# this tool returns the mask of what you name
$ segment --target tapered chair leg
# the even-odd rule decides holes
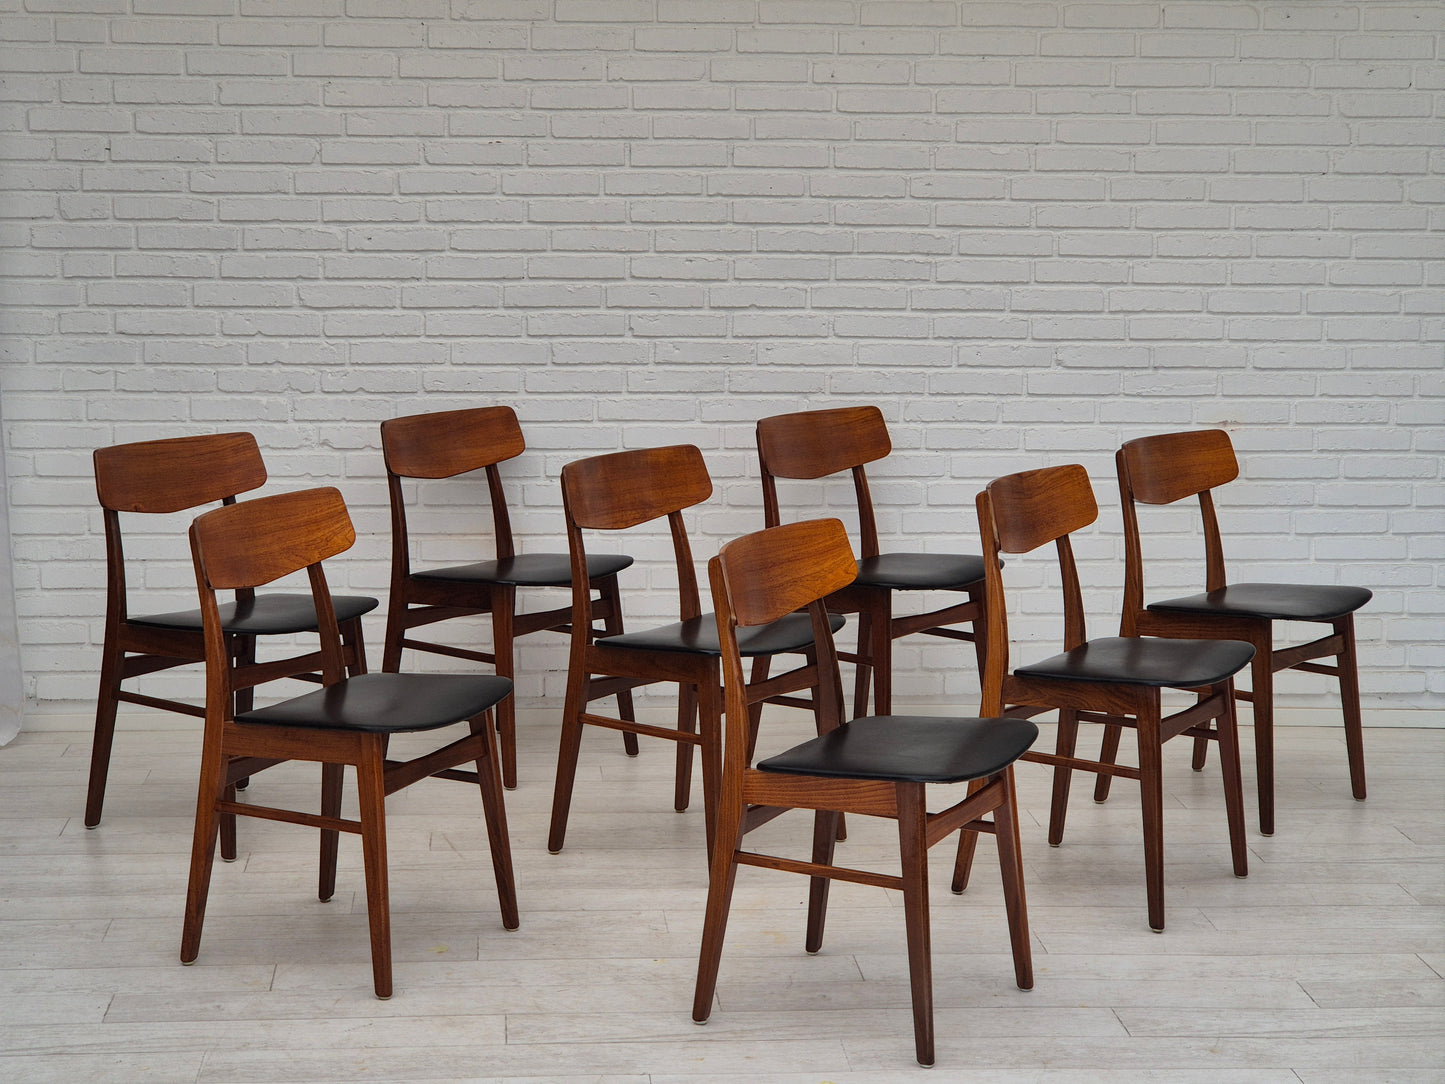
[[[902,882],[917,1060],[920,1065],[931,1066],[935,1061],[935,1054],[927,861],[926,814],[923,784],[900,782],[897,786],[898,824],[901,853]]]
[[[695,1023],[705,1023],[709,1018],[716,987],[737,868],[736,854],[742,835],[738,806],[730,802],[721,811],[711,858],[709,885],[692,1016]]]
[[[1160,707],[1156,690],[1152,704],[1139,712],[1137,733],[1140,765],[1140,784],[1148,914],[1151,930],[1162,931],[1165,927],[1162,758],[1162,745],[1160,737]]]
[[[198,956],[218,832],[217,800],[221,798],[224,780],[224,759],[221,753],[219,735],[213,738],[208,735],[203,753],[200,773],[180,959],[183,964],[192,964]]]
[[[574,691],[569,687],[559,740],[558,763],[547,846],[549,853],[559,854],[564,844],[583,728],[579,713],[586,708],[582,689]]]
[[[1355,632],[1353,613],[1334,621],[1334,631],[1343,641],[1343,649],[1336,658],[1345,735],[1353,797],[1360,801],[1367,797]]]
[[[805,950],[810,954],[815,954],[821,950],[826,922],[826,914],[831,878],[816,876],[809,878],[809,903]],[[816,865],[832,865],[837,838],[837,821],[843,814],[831,811],[820,810],[815,812],[812,859]]]
[[[1060,846],[1063,839],[1073,770],[1063,765],[1056,765],[1054,770],[1048,841],[1051,846]],[[1069,709],[1060,709],[1057,732],[1056,751],[1059,756],[1071,758],[1075,754],[1077,735],[1077,711]]]
[[[604,614],[603,627],[605,635],[621,635],[624,630],[618,577],[612,576],[599,583],[597,587]],[[621,691],[616,696],[619,718],[629,721],[636,719],[631,691]],[[639,756],[638,734],[623,730],[622,735],[625,755],[632,757]]]
[[[1030,990],[1034,984],[1026,899],[1022,867],[1022,857],[1013,769],[1010,765],[999,778],[1004,794],[1003,800],[994,811],[995,832],[1017,984],[1020,989]]]
[[[356,767],[358,796],[375,993],[380,1000],[391,998],[393,990],[385,817],[384,750],[375,736],[367,735],[360,738]]]
[[[1242,878],[1248,874],[1240,747],[1238,737],[1236,705],[1231,682],[1222,687],[1218,694],[1223,697],[1224,713],[1217,721],[1216,726],[1220,748],[1220,759],[1233,866],[1235,875]]]
[[[101,819],[118,708],[117,698],[119,661],[108,643],[105,648],[97,698],[97,711],[94,727],[84,823],[87,828],[97,827]]]
[[[519,928],[519,916],[509,838],[498,760],[497,738],[488,713],[471,721],[472,734],[482,738],[484,755],[477,759],[476,767],[504,929],[513,930]]]
[[[694,743],[687,741],[678,741],[676,751],[674,809],[679,812],[685,811],[690,804],[691,784],[694,756]],[[697,687],[682,683],[678,691],[677,728],[680,734],[697,734],[699,698]]]
[[[511,680],[515,678],[515,648],[514,619],[516,600],[516,588],[511,585],[496,585],[492,595],[492,620],[494,665],[496,673]],[[500,737],[501,776],[505,789],[516,789],[517,780],[516,722],[514,697],[508,697],[495,707],[497,731]]]
[[[1266,642],[1262,645],[1255,643],[1256,653],[1251,664],[1251,696],[1255,742],[1257,789],[1260,831],[1264,835],[1273,835],[1275,828],[1275,787],[1273,721],[1273,672],[1268,630],[1266,633]]]
[[[322,828],[320,832],[320,852],[318,897],[323,903],[334,897],[339,843],[339,831]],[[341,812],[344,771],[344,766],[339,764],[322,763],[321,815],[326,817],[339,818]]]
[[[1105,724],[1101,745],[1100,762],[1106,764],[1116,764],[1123,727],[1115,724]],[[1095,777],[1094,802],[1101,803],[1106,801],[1110,791],[1112,776],[1102,771]]]

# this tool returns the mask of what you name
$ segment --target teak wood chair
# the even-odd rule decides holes
[[[504,928],[515,929],[519,923],[492,711],[511,691],[511,680],[496,675],[345,674],[338,627],[321,562],[350,548],[356,536],[339,491],[328,487],[261,498],[208,512],[193,521],[190,540],[203,613],[207,672],[206,726],[180,959],[191,964],[198,955],[220,814],[243,815],[321,828],[319,898],[327,901],[334,893],[339,832],[361,834],[375,994],[388,999],[393,990],[384,797],[429,775],[475,782],[481,792]],[[299,697],[245,712],[234,712],[232,660],[216,597],[216,590],[258,587],[305,568],[318,616],[319,655],[325,687]],[[228,792],[237,777],[289,759],[322,763],[321,814],[239,803]],[[408,762],[387,759],[389,738],[394,734],[432,730],[466,721],[470,734]],[[343,770],[347,764],[356,770],[360,816],[355,820],[341,818]],[[458,769],[471,762],[475,771]]]
[[[90,829],[100,824],[119,702],[204,718],[205,707],[127,690],[122,682],[148,674],[205,660],[202,609],[140,615],[129,612],[121,513],[155,515],[174,513],[217,502],[228,505],[266,482],[267,472],[254,436],[240,432],[152,440],[97,449],[93,452],[94,476],[103,518],[107,561],[107,600],[104,640],[84,823]],[[255,668],[257,638],[315,632],[318,618],[310,595],[240,590],[216,611],[237,669],[233,681],[239,711],[250,709],[253,685],[285,676],[320,682],[315,661],[299,670]],[[379,604],[373,597],[337,595],[333,601],[344,644],[344,665],[353,672],[365,671],[365,660],[360,618]],[[227,860],[235,857],[234,819],[227,817],[223,829],[222,852]]]
[[[1254,645],[1250,691],[1235,690],[1235,698],[1253,704],[1260,830],[1267,835],[1274,833],[1273,674],[1290,669],[1333,676],[1338,680],[1353,796],[1363,801],[1366,787],[1353,613],[1372,599],[1371,590],[1353,586],[1229,582],[1226,577],[1221,539],[1211,491],[1237,478],[1239,469],[1230,438],[1223,430],[1209,430],[1144,437],[1124,443],[1115,456],[1123,508],[1126,566],[1122,629],[1125,634],[1237,640]],[[1145,604],[1142,551],[1137,504],[1165,505],[1197,495],[1202,515],[1205,556],[1205,592]],[[1331,625],[1331,634],[1305,644],[1274,647],[1274,622],[1293,621]],[[1202,738],[1195,745],[1194,766],[1203,767],[1207,746]],[[1333,656],[1334,666],[1312,661]]]
[[[572,611],[570,606],[519,614],[516,599],[518,589],[571,587],[571,565],[566,553],[516,554],[499,464],[522,454],[526,445],[515,413],[510,406],[494,406],[393,418],[380,424],[390,500],[392,543],[391,576],[383,671],[399,672],[403,648],[491,664],[500,676],[515,678],[515,639],[540,631],[567,631]],[[458,565],[412,570],[403,479],[446,479],[476,470],[485,471],[490,503],[496,559]],[[607,554],[588,558],[589,585],[599,593],[592,612],[609,634],[622,631],[616,574],[633,563],[631,557]],[[494,649],[490,652],[421,640],[407,634],[419,627],[476,614],[490,616]],[[517,782],[514,701],[508,697],[497,708],[504,785],[511,789]],[[635,736],[625,735],[629,753],[636,754]],[[630,701],[621,712],[631,718]]]
[[[881,411],[873,405],[784,414],[762,419],[755,426],[764,501],[765,526],[778,526],[781,518],[776,479],[818,479],[845,471],[851,472],[857,499],[860,555],[856,579],[829,596],[828,608],[834,612],[859,614],[858,653],[839,656],[856,664],[854,715],[865,714],[871,678],[875,714],[886,715],[891,711],[893,640],[916,633],[974,642],[980,670],[983,665],[983,560],[976,555],[882,551],[865,466],[891,454],[891,441]],[[919,591],[963,592],[969,600],[920,614],[894,615],[894,593]],[[968,623],[972,629],[955,628]]]
[[[1073,770],[1137,779],[1140,784],[1149,925],[1164,930],[1162,745],[1180,733],[1219,742],[1227,821],[1235,875],[1247,876],[1240,760],[1232,682],[1254,653],[1249,643],[1139,637],[1089,638],[1070,535],[1097,520],[1097,504],[1084,467],[1069,465],[1022,472],[994,480],[976,499],[984,550],[989,624],[981,713],[1028,718],[1058,708],[1057,750],[1053,754],[1031,751],[1021,758],[1055,766],[1048,843],[1057,847],[1062,841]],[[1064,653],[1009,670],[1009,643],[1001,555],[1027,553],[1054,541],[1059,561],[1064,603]],[[1076,736],[1079,722],[1104,722],[1107,735],[1127,726],[1137,732],[1139,768],[1117,765],[1108,754],[1096,761],[1076,757]],[[1163,689],[1186,690],[1196,695],[1196,704],[1172,714],[1163,715]],[[965,834],[960,844],[959,868],[966,883],[973,840]]]
[[[806,952],[821,950],[830,881],[835,879],[903,891],[917,1060],[925,1066],[935,1063],[927,854],[929,847],[960,829],[971,839],[984,832],[996,835],[1017,985],[1030,990],[1033,979],[1012,764],[1038,736],[1035,724],[1015,719],[871,717],[842,721],[843,695],[825,601],[857,575],[854,557],[842,522],[831,519],[790,524],[742,537],[725,545],[708,565],[722,655],[727,727],[722,791],[692,1019],[702,1024],[710,1016],[737,867],[746,865],[800,873],[810,878]],[[805,607],[818,649],[789,679],[811,687],[822,717],[821,735],[750,767],[751,710],[760,693],[745,684],[739,637]],[[896,819],[901,853],[900,876],[833,865],[838,822],[844,813]],[[810,861],[742,850],[744,834],[790,809],[814,810]],[[927,813],[926,785],[969,782],[968,796],[940,813]]]
[[[710,498],[713,486],[700,451],[691,444],[614,453],[569,463],[562,469],[561,482],[572,570],[571,654],[548,847],[554,855],[563,848],[583,727],[590,725],[678,742],[674,808],[683,812],[689,804],[694,746],[701,750],[706,838],[710,853],[715,833],[717,792],[721,770],[720,646],[713,615],[702,611],[691,549],[682,512]],[[598,635],[593,624],[594,601],[586,579],[589,566],[583,531],[620,531],[665,518],[670,531],[678,591],[679,621],[650,629],[614,635]],[[680,686],[676,729],[599,715],[586,710],[594,700],[662,681]],[[751,658],[812,650],[812,628],[804,615],[790,615],[745,637],[740,650]],[[764,696],[775,700],[797,689],[781,679],[759,684]]]

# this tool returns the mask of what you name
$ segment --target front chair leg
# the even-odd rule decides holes
[[[519,928],[519,916],[501,776],[498,767],[498,743],[489,712],[470,721],[472,733],[483,740],[482,753],[475,762],[497,887],[503,925],[508,931]]]
[[[826,912],[831,878],[815,875],[809,879],[809,903],[805,950],[810,954],[816,954],[821,950],[826,920]],[[818,810],[815,814],[812,860],[817,865],[832,865],[838,830],[838,821],[842,814],[834,811]]]
[[[331,900],[335,891],[339,836],[339,831],[323,828],[320,833],[320,849],[318,899],[324,902]],[[342,764],[322,763],[321,814],[326,817],[339,818],[341,813],[344,767]]]
[[[1021,851],[1013,768],[1009,766],[998,778],[1004,792],[1002,801],[994,811],[995,830],[1017,986],[1028,991],[1034,984]]]
[[[935,1058],[927,859],[926,812],[923,783],[899,783],[897,787],[898,819],[905,918],[917,1059],[920,1065],[932,1066]]]
[[[390,999],[393,991],[384,800],[384,747],[376,735],[362,735],[358,744],[356,766],[362,843],[375,994],[380,1000]]]

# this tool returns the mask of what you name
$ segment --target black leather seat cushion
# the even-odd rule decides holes
[[[1253,645],[1233,640],[1196,640],[1152,637],[1108,637],[1089,640],[1082,646],[1033,664],[1015,668],[1018,676],[1189,689],[1216,683],[1229,677],[1248,665],[1254,654]]]
[[[1221,590],[1153,603],[1146,608],[1151,611],[1209,615],[1242,616],[1286,620],[1321,621],[1332,620],[1357,610],[1372,598],[1371,590],[1354,586],[1243,583],[1226,586]]]
[[[707,613],[698,618],[645,630],[598,638],[596,642],[602,646],[629,649],[699,654],[717,657],[721,652],[714,613]],[[739,651],[745,658],[799,650],[811,644],[813,639],[810,621],[806,613],[794,613],[770,624],[738,629]],[[836,614],[829,614],[829,624],[834,634],[843,627],[846,618]]]
[[[479,562],[425,570],[413,573],[414,579],[431,581],[504,584],[522,587],[568,586],[571,582],[570,560],[567,554],[539,554],[519,555],[509,559]],[[587,557],[589,579],[612,576],[634,563],[632,557],[621,555],[597,555]]]
[[[1039,733],[1035,724],[1026,720],[897,716],[858,718],[832,731],[756,764],[761,771],[821,776],[933,783],[950,783],[982,778],[1002,770],[1030,747]]]
[[[983,557],[970,555],[918,553],[885,553],[877,556],[864,558],[858,562],[859,570],[855,583],[861,586],[903,590],[957,589],[983,581],[985,574]]]
[[[292,594],[270,593],[259,594],[249,603],[227,602],[218,606],[222,627],[228,633],[259,635],[281,635],[311,631],[318,627],[314,603],[311,594]],[[200,609],[194,609],[154,615],[129,617],[129,623],[149,627],[179,630],[198,631],[204,627]],[[366,614],[378,606],[378,599],[365,596],[332,595],[332,601],[338,622],[343,623]]]
[[[475,717],[495,705],[512,691],[511,679],[493,675],[466,675],[371,673],[353,677],[292,699],[235,716],[237,723],[390,733],[429,730]]]

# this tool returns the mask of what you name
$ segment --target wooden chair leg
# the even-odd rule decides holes
[[[685,811],[690,803],[692,772],[694,757],[694,744],[689,741],[678,741],[676,751],[674,809],[679,812]],[[676,727],[680,734],[695,734],[697,730],[699,705],[699,693],[695,686],[683,683],[678,686],[678,710]]]
[[[815,954],[821,950],[826,922],[826,912],[831,878],[816,876],[809,878],[809,900],[805,950],[810,954]],[[837,822],[842,814],[834,811],[818,810],[815,814],[812,860],[817,865],[832,865],[838,829]]]
[[[729,801],[720,809],[718,826],[711,857],[709,885],[692,1013],[693,1022],[705,1023],[709,1018],[716,986],[737,868],[736,855],[742,835],[741,804]]]
[[[363,735],[358,742],[356,769],[362,845],[375,993],[379,999],[389,999],[393,993],[384,798],[384,748],[375,735]]]
[[[858,632],[855,671],[855,682],[853,718],[866,717],[870,687],[870,677],[874,666],[870,616],[865,609],[858,612]]]
[[[1248,873],[1241,763],[1235,700],[1231,681],[1223,684],[1218,691],[1223,700],[1223,714],[1217,719],[1216,730],[1220,747],[1220,756],[1233,867],[1236,876],[1245,877]]]
[[[585,690],[588,679],[586,675],[574,676],[569,681],[559,740],[558,762],[547,847],[549,853],[558,854],[563,848],[581,741],[583,725],[579,715],[586,709]]]
[[[237,860],[237,833],[236,816],[231,813],[220,813],[218,817],[219,831],[219,847],[222,860],[229,863]],[[237,797],[237,786],[233,783],[224,787],[222,797],[224,801],[235,802]]]
[[[603,628],[606,635],[620,635],[624,630],[618,578],[614,575],[594,584],[598,592],[604,615]],[[630,722],[636,719],[631,691],[622,691],[616,695],[619,717]],[[622,735],[625,755],[635,757],[639,755],[638,737],[636,733],[623,730]]]
[[[1156,691],[1150,706],[1140,711],[1137,716],[1143,839],[1145,852],[1146,893],[1150,928],[1161,932],[1165,927],[1163,818],[1162,755],[1160,708],[1159,697]]]
[[[703,802],[707,851],[710,857],[715,844],[720,799],[723,753],[723,734],[721,692],[721,676],[715,662],[711,673],[698,690],[697,709],[700,737],[700,757],[702,764]]]
[[[182,964],[192,964],[198,955],[218,832],[217,802],[223,791],[226,759],[222,751],[220,736],[208,734],[205,740],[199,776],[197,802],[180,957]]]
[[[511,680],[515,678],[515,651],[514,618],[516,610],[516,588],[509,585],[499,585],[492,591],[492,617],[494,666],[497,674]],[[517,785],[517,761],[515,699],[508,695],[495,708],[501,758],[500,771],[505,789],[514,789]]]
[[[1354,619],[1352,613],[1333,622],[1335,634],[1342,639],[1344,646],[1336,660],[1352,790],[1355,800],[1366,799],[1366,782]]]
[[[1033,988],[1034,983],[1018,820],[1013,768],[1009,766],[998,778],[1003,790],[1003,799],[994,811],[995,832],[1017,985],[1021,989],[1028,990]]]
[[[320,841],[318,899],[325,903],[333,898],[335,892],[337,861],[339,845],[339,831],[321,828]],[[340,764],[322,763],[321,815],[338,819],[341,813],[344,770],[344,766]]]
[[[1073,769],[1056,764],[1053,775],[1053,784],[1048,841],[1051,846],[1060,846],[1063,838]],[[1073,757],[1075,753],[1077,733],[1077,711],[1070,709],[1060,709],[1057,730],[1056,751],[1059,756]]]
[[[489,712],[469,722],[473,733],[483,739],[483,755],[476,760],[476,768],[488,835],[503,925],[505,929],[514,930],[519,927],[519,916],[504,799],[502,779],[498,764],[498,743]]]
[[[1101,743],[1100,762],[1106,764],[1116,764],[1123,727],[1113,724],[1105,724]],[[1113,777],[1107,773],[1101,772],[1095,777],[1094,800],[1097,804],[1105,802],[1109,794]]]
[[[920,1065],[931,1066],[935,1060],[927,858],[926,819],[923,783],[898,783],[897,788],[898,817],[905,919],[917,1060]]]
[[[1275,828],[1275,789],[1273,723],[1273,672],[1269,627],[1266,623],[1263,647],[1257,640],[1255,646],[1256,652],[1251,664],[1251,687],[1256,758],[1257,788],[1260,830],[1263,835],[1273,835]]]
[[[117,698],[119,661],[109,643],[105,647],[97,698],[97,710],[94,728],[84,822],[87,828],[96,828],[101,819],[118,708]]]
[[[951,891],[955,894],[962,894],[966,889],[970,878],[978,841],[978,834],[967,830],[961,830],[951,883]],[[972,796],[986,784],[980,780],[974,780],[968,783],[967,795]]]
[[[357,676],[368,672],[364,640],[361,623],[361,619],[357,617],[339,626],[348,676]]]
[[[882,605],[870,615],[872,627],[870,633],[872,648],[872,670],[874,715],[885,716],[891,714],[892,633],[891,596],[884,594]]]

